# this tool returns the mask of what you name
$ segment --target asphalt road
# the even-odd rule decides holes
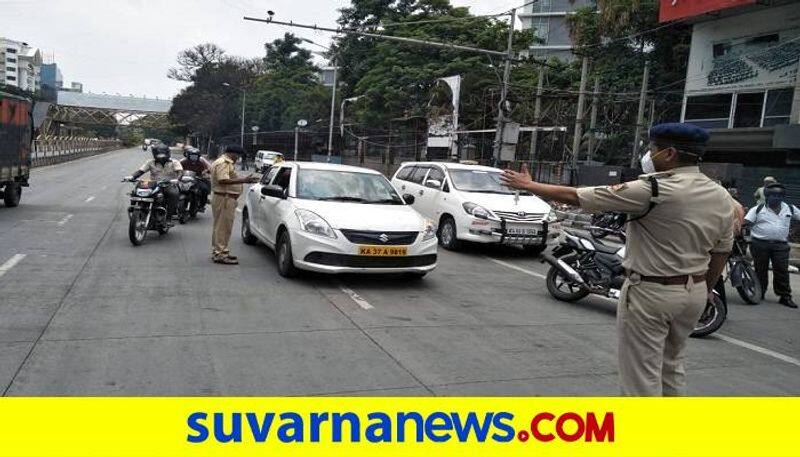
[[[472,246],[459,253],[440,251],[439,267],[420,282],[388,276],[305,276],[295,281],[278,277],[272,253],[265,246],[245,246],[238,235],[238,221],[231,247],[242,263],[235,267],[210,262],[210,212],[162,237],[150,232],[144,246],[134,248],[127,239],[126,193],[132,185],[119,182],[145,159],[141,149],[129,149],[35,170],[18,208],[0,208],[0,392],[7,395],[617,395],[616,348],[613,301],[593,297],[571,305],[551,300],[544,286],[545,265],[514,250]],[[731,288],[729,319],[718,336],[689,342],[688,381],[693,395],[800,395],[800,312],[779,306],[770,292],[766,304],[746,306]]]

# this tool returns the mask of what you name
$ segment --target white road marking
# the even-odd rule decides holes
[[[8,260],[4,264],[0,265],[0,277],[1,277],[18,263],[26,257],[26,254],[15,254]]]
[[[800,359],[785,355],[741,340],[722,334],[715,334],[716,337],[731,344],[754,351],[787,363],[800,367]]]
[[[340,290],[346,294],[357,304],[361,307],[366,310],[372,309],[374,308],[369,302],[364,299],[354,291],[350,289],[340,285]]]
[[[57,224],[59,227],[63,227],[74,215],[72,214],[68,214],[57,223]]]
[[[88,197],[85,201],[87,203],[88,203],[95,199],[95,197],[93,196]]]
[[[242,208],[236,208],[236,212],[242,212]]]
[[[495,263],[506,267],[540,279],[546,279],[546,276],[537,272],[520,267],[507,262],[486,256],[487,259]]]

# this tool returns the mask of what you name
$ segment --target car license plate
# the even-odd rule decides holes
[[[365,256],[375,256],[392,257],[407,256],[408,246],[388,246],[366,245],[359,245],[358,250],[358,255]]]
[[[538,230],[534,228],[523,228],[511,227],[506,229],[507,235],[520,236],[534,236],[538,234]]]

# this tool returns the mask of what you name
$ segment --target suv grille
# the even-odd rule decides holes
[[[319,252],[311,252],[303,258],[307,262],[332,266],[363,268],[400,268],[426,266],[435,264],[437,259],[435,254],[419,256],[393,257],[375,257]]]
[[[517,212],[507,211],[493,211],[494,214],[501,218],[509,221],[522,222],[538,222],[542,220],[546,215],[542,213],[523,213],[521,214]]]
[[[419,232],[399,232],[365,231],[342,229],[341,231],[348,240],[352,243],[361,244],[384,245],[408,245],[413,244],[417,237]]]

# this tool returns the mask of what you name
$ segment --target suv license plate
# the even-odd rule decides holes
[[[407,256],[408,246],[389,246],[367,245],[358,245],[358,255],[365,256],[397,257],[402,256]]]
[[[538,235],[538,230],[534,228],[507,228],[506,231],[507,235],[524,236],[534,236]]]

